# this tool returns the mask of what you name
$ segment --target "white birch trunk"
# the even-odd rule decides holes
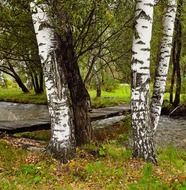
[[[39,52],[43,66],[43,70],[46,88],[46,92],[48,100],[49,113],[51,120],[51,129],[52,133],[50,142],[48,147],[49,151],[64,162],[68,161],[75,153],[75,144],[74,129],[72,117],[72,113],[69,105],[68,96],[68,91],[67,82],[65,78],[64,69],[61,63],[61,56],[60,43],[56,34],[54,30],[51,26],[50,20],[47,14],[48,9],[50,5],[44,4],[36,5],[35,3],[31,3],[32,15],[34,26],[38,44]]]
[[[152,127],[150,122],[149,101],[149,97],[150,65],[150,45],[152,33],[153,13],[154,4],[154,0],[145,0],[136,2],[135,25],[135,32],[133,40],[132,55],[132,67],[131,65],[132,73],[132,86],[131,105],[132,123],[134,143],[133,152],[133,156],[143,158],[144,160],[148,160],[156,164],[156,158],[155,158],[153,138]]]
[[[155,80],[151,105],[151,118],[154,131],[155,131],[158,125],[160,115],[163,102],[163,98],[165,90],[166,82],[171,54],[173,36],[175,19],[176,15],[176,0],[168,0],[168,3],[166,7],[165,14],[163,20],[163,35],[160,47],[159,54],[159,59],[157,65],[155,76]]]

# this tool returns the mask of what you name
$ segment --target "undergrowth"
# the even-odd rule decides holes
[[[106,143],[100,144],[96,143],[77,148],[77,156],[68,163],[63,165],[45,153],[32,152],[19,148],[13,147],[1,140],[0,141],[0,189],[7,190],[13,189],[18,190],[22,189],[27,190],[39,189],[43,190],[50,189],[78,189],[91,190],[98,189],[102,190],[106,189],[111,190],[117,189],[136,190],[170,190],[168,189],[177,190],[184,190],[186,187],[186,153],[179,150],[179,151],[174,148],[160,149],[158,158],[159,164],[157,167],[149,163],[145,163],[141,160],[131,160],[131,150],[126,148],[116,140],[112,140]]]
[[[7,190],[15,189],[16,190],[32,190],[36,189],[45,190],[49,189],[62,190],[133,190],[186,190],[186,152],[178,149],[172,146],[165,148],[158,148],[157,154],[158,156],[158,166],[155,166],[149,163],[146,163],[139,159],[131,159],[132,152],[130,148],[124,145],[128,139],[127,133],[123,134],[119,133],[111,138],[99,141],[98,139],[91,143],[77,148],[76,152],[76,157],[67,164],[62,164],[58,161],[54,159],[49,155],[43,152],[32,152],[22,148],[19,148],[3,139],[0,140],[0,189]],[[42,137],[46,131],[35,133],[37,139],[48,141],[49,139],[45,139]],[[35,138],[34,135],[26,134],[31,138]],[[131,129],[125,128],[126,131]],[[19,137],[22,138],[21,134]]]

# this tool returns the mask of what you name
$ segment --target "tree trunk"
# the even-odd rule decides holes
[[[20,78],[17,74],[13,76],[16,76],[14,78],[19,87],[21,88],[22,92],[26,93],[30,92],[29,91]]]
[[[101,97],[101,89],[100,80],[97,72],[97,68],[95,64],[93,68],[95,78],[96,88],[96,97]]]
[[[181,77],[180,64],[180,60],[182,45],[182,29],[181,20],[183,5],[183,0],[179,0],[178,2],[178,6],[175,25],[175,30],[176,46],[175,62],[176,72],[176,89],[174,103],[173,103],[176,108],[180,103],[181,86]]]
[[[43,93],[44,92],[43,85],[44,85],[43,82],[43,74],[42,69],[39,73],[39,93]]]
[[[164,17],[163,22],[163,35],[160,47],[159,54],[159,58],[156,69],[153,92],[151,106],[151,119],[153,127],[154,132],[155,131],[158,125],[162,106],[163,102],[163,98],[165,90],[166,82],[168,71],[171,53],[173,36],[174,27],[176,12],[176,1],[174,0],[168,0]]]
[[[8,62],[8,67],[9,65],[10,70],[13,74],[15,80],[20,88],[21,88],[22,92],[26,93],[30,92],[29,91],[22,81],[21,79],[14,69],[10,62]]]
[[[173,99],[174,91],[175,77],[176,72],[175,63],[175,59],[176,45],[176,41],[174,36],[172,51],[172,63],[173,67],[171,79],[170,92],[170,98],[169,96],[170,100],[170,103],[173,104]]]
[[[90,98],[80,74],[79,67],[77,61],[77,59],[75,55],[73,43],[73,38],[71,30],[67,25],[66,31],[61,38],[61,47],[62,51],[61,51],[63,58],[63,62],[62,62],[65,66],[67,71],[66,75],[69,88],[71,97],[73,110],[74,114],[75,128],[75,133],[76,141],[77,145],[86,144],[84,143],[89,143],[92,137],[92,129],[89,115],[90,103]]]
[[[150,87],[149,83],[150,79],[150,44],[152,33],[153,14],[154,4],[154,0],[147,0],[145,1],[136,1],[135,22],[135,28],[133,40],[132,55],[132,64],[131,68],[132,72],[132,81],[131,88],[132,86],[131,104],[132,124],[134,145],[133,150],[133,156],[141,158],[147,161],[150,161],[156,164],[156,160],[154,148],[153,132],[150,117],[149,102],[149,98],[150,94],[149,93]]]
[[[33,11],[32,16],[38,44],[39,52],[43,66],[43,70],[46,88],[46,92],[48,101],[49,114],[51,119],[51,130],[52,132],[50,141],[48,147],[48,149],[52,154],[63,162],[66,162],[74,156],[75,150],[75,144],[74,129],[71,109],[70,108],[68,97],[68,87],[67,82],[65,76],[65,71],[64,64],[62,64],[63,60],[61,53],[62,52],[61,47],[60,41],[56,33],[52,28],[47,12],[50,5],[44,4],[36,5],[35,3],[31,3],[31,8]]]

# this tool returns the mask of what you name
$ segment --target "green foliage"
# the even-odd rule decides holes
[[[17,174],[19,174],[19,172],[25,175],[30,175],[34,176],[39,173],[39,168],[32,164],[28,165],[22,165],[20,169],[20,172],[19,170]]]
[[[99,149],[99,151],[98,151],[100,156],[105,156],[106,154],[106,148],[103,144]]]
[[[105,79],[104,85],[102,87],[103,90],[107,92],[112,92],[116,89],[119,88],[119,81],[111,78],[106,78],[108,79]]]
[[[128,104],[130,100],[130,86],[126,84],[127,85],[121,85],[120,83],[119,87],[112,92],[110,92],[102,91],[102,96],[100,98],[96,98],[96,91],[94,90],[89,90],[89,93],[91,97],[92,101],[92,106],[96,108],[99,107],[104,107],[109,106],[116,105],[127,102]]]
[[[35,95],[35,93],[32,93],[34,92],[24,94],[20,89],[14,88],[4,89],[0,88],[0,101],[8,101],[12,102],[29,103],[42,104],[46,104],[47,100],[46,101],[46,96],[43,92],[43,94]]]

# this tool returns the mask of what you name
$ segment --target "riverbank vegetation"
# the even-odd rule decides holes
[[[108,91],[102,90],[102,96],[100,97],[96,97],[96,91],[97,90],[93,89],[88,90],[89,93],[91,98],[92,106],[94,108],[104,107],[117,105],[122,104],[129,104],[130,102],[130,94],[131,94],[130,90],[130,86],[127,84],[121,84],[115,89],[110,90],[112,91]],[[45,93],[39,94],[35,94],[34,92],[24,93],[18,88],[5,88],[7,89],[0,88],[0,101],[14,102],[21,103],[41,104],[46,104],[47,102],[46,96]],[[169,102],[169,98],[170,94],[171,93],[167,92],[164,95],[165,107],[170,107],[171,105]],[[186,95],[184,90],[180,96],[180,101],[183,105],[186,101]]]
[[[96,97],[96,92],[94,89],[90,89],[89,92],[91,99],[93,108],[94,107],[95,108],[99,107],[103,107],[121,104],[125,103],[129,103],[130,99],[130,89],[129,85],[122,85],[117,88],[109,92],[107,91],[102,91],[102,96],[100,97]],[[16,102],[21,103],[25,103],[42,104],[46,104],[47,100],[46,101],[46,96],[44,93],[40,94],[35,94],[34,92],[24,93],[19,89],[17,88],[12,88],[4,89],[0,88],[0,101]]]

